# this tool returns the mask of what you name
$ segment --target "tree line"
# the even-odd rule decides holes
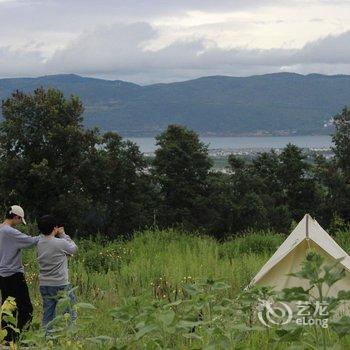
[[[155,226],[160,228],[173,227],[208,234],[220,239],[250,229],[269,229],[287,233],[293,221],[298,220],[307,212],[314,216],[325,226],[350,221],[350,110],[346,107],[334,119],[335,131],[333,137],[334,157],[328,160],[318,154],[312,163],[308,162],[302,149],[290,144],[280,153],[273,151],[260,153],[251,162],[232,154],[229,158],[229,173],[212,172],[212,161],[209,156],[207,146],[200,141],[198,134],[180,125],[169,125],[167,129],[156,137],[157,148],[154,159],[150,160],[144,157],[135,143],[125,140],[115,132],[102,133],[97,129],[86,129],[83,125],[83,104],[77,96],[66,98],[60,90],[40,88],[31,93],[16,91],[2,103],[3,120],[0,125],[0,196],[3,209],[14,203],[19,204],[26,208],[32,222],[41,215],[49,212],[57,216],[68,229],[82,236],[98,233],[112,237],[127,236],[136,231]]]

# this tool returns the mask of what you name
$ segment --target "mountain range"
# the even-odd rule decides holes
[[[331,76],[316,74],[303,75],[292,73],[275,73],[246,77],[211,76],[180,82],[155,84],[143,86],[119,80],[107,80],[83,77],[73,74],[52,75],[35,78],[12,78],[0,79],[0,100],[8,98],[15,89],[30,92],[41,86],[45,88],[52,87],[62,90],[66,96],[73,94],[81,98],[85,106],[84,118],[86,127],[98,126],[104,131],[113,130],[124,136],[153,136],[159,133],[172,123],[185,125],[203,135],[215,135],[220,136],[241,135],[328,134],[331,129],[330,119],[346,105],[350,104],[350,75],[335,75]]]

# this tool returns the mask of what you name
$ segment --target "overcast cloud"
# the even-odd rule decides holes
[[[40,0],[0,0],[0,77],[35,76],[48,74],[71,73],[104,78],[127,80],[143,84],[181,80],[216,74],[239,76],[275,72],[288,71],[301,73],[350,74],[350,0],[294,0],[289,1],[247,0],[232,1],[186,0],[169,1],[107,0],[94,1]]]

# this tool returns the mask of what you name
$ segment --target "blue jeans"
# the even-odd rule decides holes
[[[70,314],[72,321],[75,321],[77,317],[76,311],[72,307],[77,301],[74,293],[70,285],[64,285],[60,286],[40,286],[40,291],[43,301],[43,315],[42,324],[45,328],[56,316],[56,307],[59,300],[66,292],[69,296],[70,302],[70,306],[64,311]]]

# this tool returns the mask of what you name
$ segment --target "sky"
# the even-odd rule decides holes
[[[329,74],[350,74],[350,0],[186,0],[95,0],[0,0],[0,78],[15,77],[29,77],[53,74],[71,73],[98,78],[129,81],[144,85],[153,83],[179,81],[212,75],[246,76],[277,72],[294,72],[302,74],[316,73]]]

